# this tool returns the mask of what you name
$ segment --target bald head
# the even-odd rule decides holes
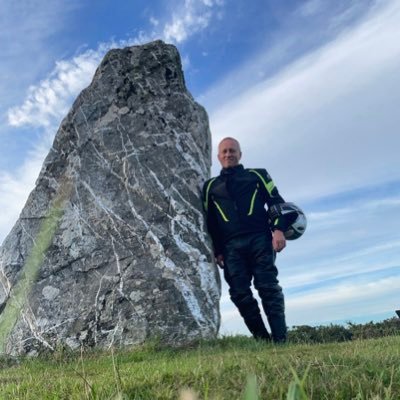
[[[222,139],[218,147],[218,159],[220,162],[222,167],[225,168],[233,167],[238,165],[242,155],[239,142],[235,139],[230,137],[225,137],[227,138]]]

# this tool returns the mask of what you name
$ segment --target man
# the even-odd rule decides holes
[[[206,214],[208,230],[212,239],[216,261],[223,270],[225,279],[228,284],[231,299],[238,309],[247,327],[255,338],[269,341],[271,339],[263,321],[258,304],[251,290],[251,282],[254,278],[254,286],[258,291],[271,330],[273,342],[282,343],[286,341],[287,331],[284,308],[284,297],[277,279],[278,272],[274,262],[276,252],[280,252],[287,244],[283,232],[287,229],[285,218],[281,217],[272,222],[272,228],[270,228],[265,204],[270,206],[284,202],[267,171],[263,169],[245,169],[239,162],[242,155],[239,142],[235,138],[226,137],[220,143],[218,149],[218,159],[222,167],[220,175],[205,182],[203,190],[203,203]]]

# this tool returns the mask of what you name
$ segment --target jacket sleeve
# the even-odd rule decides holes
[[[261,185],[263,195],[266,203],[269,209],[273,205],[285,203],[285,201],[279,192],[271,177],[268,172],[264,169],[253,169],[252,172],[256,173],[261,181]],[[284,216],[280,216],[280,217],[271,222],[271,230],[273,231],[277,230],[286,231],[291,222]]]
[[[220,236],[218,231],[217,220],[215,213],[215,208],[213,204],[209,200],[209,196],[207,188],[209,188],[210,180],[205,182],[202,192],[202,202],[205,215],[207,229],[209,233],[212,240],[214,255],[217,256],[222,253],[223,245],[220,239]]]

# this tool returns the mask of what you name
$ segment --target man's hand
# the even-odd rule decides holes
[[[286,246],[286,240],[282,231],[278,230],[275,230],[273,233],[272,245],[274,250],[277,252],[279,252],[285,248]]]
[[[220,254],[216,256],[215,260],[218,266],[223,269],[224,267],[224,258],[222,254]]]

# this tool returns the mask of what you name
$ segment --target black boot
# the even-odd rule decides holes
[[[271,337],[267,330],[263,321],[260,314],[258,316],[250,318],[246,318],[244,319],[245,323],[249,330],[252,334],[255,339],[266,341],[271,341]]]
[[[279,343],[281,344],[286,342],[287,338],[287,328],[285,320],[285,316],[284,314],[278,315],[270,315],[267,317],[269,325],[271,330],[272,336],[274,343]]]

